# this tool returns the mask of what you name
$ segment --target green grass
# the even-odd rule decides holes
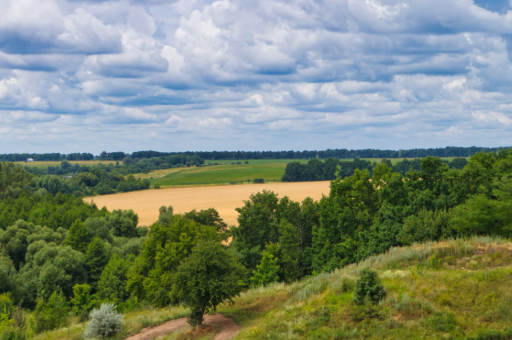
[[[494,330],[503,330],[510,327],[512,319],[512,244],[499,238],[481,237],[467,240],[457,240],[417,245],[405,248],[394,248],[385,254],[374,256],[357,265],[351,265],[330,273],[325,273],[290,284],[276,284],[249,290],[236,299],[234,305],[225,305],[219,309],[223,314],[234,317],[244,328],[235,339],[463,339]],[[354,284],[360,270],[368,267],[378,272],[387,292],[387,297],[377,305],[356,306],[352,301]]]
[[[280,181],[285,171],[286,163],[267,163],[253,164],[232,165],[216,165],[201,167],[182,168],[176,169],[163,177],[151,179],[151,183],[163,186],[203,185],[212,184],[241,184],[242,181],[246,183],[250,178],[251,182],[256,178],[263,178],[266,182]],[[152,176],[150,172],[147,176]]]

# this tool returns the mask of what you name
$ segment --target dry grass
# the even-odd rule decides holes
[[[223,219],[230,225],[237,225],[238,214],[234,209],[243,206],[244,200],[248,200],[251,194],[264,190],[274,190],[280,197],[287,196],[296,201],[301,201],[308,197],[318,200],[323,194],[328,195],[330,188],[330,181],[316,182],[274,183],[242,185],[176,188],[140,191],[111,195],[93,197],[84,199],[88,202],[95,202],[99,208],[106,206],[108,210],[119,209],[133,209],[139,216],[139,225],[150,225],[158,219],[158,209],[162,206],[172,205],[176,213],[182,213],[197,209],[197,210],[215,208]]]

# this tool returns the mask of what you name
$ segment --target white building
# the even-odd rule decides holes
[[[32,162],[35,161],[31,158],[27,158],[26,162]]]

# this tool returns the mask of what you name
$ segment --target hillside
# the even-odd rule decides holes
[[[481,333],[479,339],[510,339],[497,334],[509,327],[512,316],[512,243],[506,239],[487,237],[477,237],[466,240],[454,240],[416,244],[409,247],[393,248],[384,254],[374,256],[356,265],[350,265],[330,273],[324,273],[289,284],[279,283],[246,291],[239,296],[233,305],[222,305],[217,312],[234,319],[241,327],[241,331],[234,339],[441,339],[475,338]],[[368,267],[378,272],[387,292],[387,297],[377,305],[357,306],[352,302],[354,284],[360,270]],[[125,332],[118,340],[143,328],[186,315],[186,311],[180,308],[155,309],[150,307],[146,310],[128,313],[125,319]],[[80,339],[80,325],[39,335],[34,339]],[[168,335],[159,339],[212,339],[218,329],[209,328],[203,333],[191,332],[187,328],[177,333]]]

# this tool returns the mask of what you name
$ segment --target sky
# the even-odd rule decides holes
[[[322,150],[330,148],[365,149],[404,149],[455,146],[512,146],[512,7],[508,0],[285,0],[221,0],[217,1],[195,0],[0,0],[0,153],[29,152],[83,152],[156,150],[162,151],[263,150]]]

